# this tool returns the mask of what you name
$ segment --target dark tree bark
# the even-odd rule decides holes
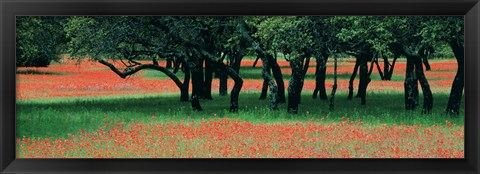
[[[282,74],[281,69],[276,60],[272,55],[266,55],[266,56],[269,60],[269,62],[272,72],[273,75],[277,84],[277,102],[280,103],[284,103],[286,102],[285,93],[285,87]]]
[[[240,69],[241,63],[241,62],[243,58],[244,55],[242,53],[236,52],[232,52],[229,54],[231,65],[231,66],[238,74]]]
[[[262,88],[262,93],[261,98],[265,99],[266,97],[267,90],[267,86],[270,87],[270,91],[269,100],[270,98],[269,104],[269,108],[272,110],[276,110],[278,109],[277,98],[277,87],[275,83],[275,81],[270,72],[270,65],[269,61],[271,61],[266,57],[262,55],[262,64],[263,68],[262,72],[262,76],[264,79],[264,85]]]
[[[384,71],[387,72],[385,76],[386,80],[391,80],[391,78],[393,74],[394,69],[396,62],[396,61],[398,58],[399,57],[395,56],[392,62],[392,64],[390,68],[389,67],[389,71]]]
[[[261,58],[257,56],[257,57],[254,62],[252,67],[256,67],[256,65],[258,61],[258,60]]]
[[[158,65],[157,66],[159,65],[158,62],[154,56],[152,60],[152,61],[154,65]]]
[[[216,70],[217,68],[217,72],[219,79],[219,94],[220,96],[224,96],[227,95],[228,76],[226,72],[222,70],[222,69],[219,65],[223,64],[223,61],[226,56],[226,54],[223,54],[220,61],[215,65]]]
[[[200,99],[204,99],[205,98],[204,95],[205,76],[204,69],[204,64],[205,60],[203,58],[198,62],[197,63],[199,64],[195,64],[195,67],[198,69],[195,69],[195,74],[196,72],[198,76],[197,79],[198,80],[197,82],[201,89],[198,94],[198,96]],[[192,77],[193,79],[193,74]]]
[[[353,86],[354,80],[357,74],[360,64],[360,59],[358,58],[356,58],[356,60],[353,72],[350,78],[349,83],[349,87],[348,100],[352,100],[353,96],[353,90],[354,90]]]
[[[361,99],[361,104],[364,105],[366,104],[366,93],[368,85],[370,82],[371,81],[369,72],[368,67],[367,60],[369,59],[370,55],[368,54],[364,54],[362,55],[356,59],[360,59],[360,77],[359,84],[358,95]]]
[[[426,57],[422,57],[423,63],[425,65],[426,69],[426,71],[430,71],[431,69],[431,67],[428,60],[430,56],[430,52]]]
[[[201,111],[202,109],[199,100],[200,99],[203,92],[203,73],[200,73],[200,71],[203,71],[203,67],[201,65],[202,60],[198,60],[193,63],[191,71],[192,87],[192,92],[191,101],[192,107],[194,110]]]
[[[383,58],[384,62],[384,68],[383,72],[384,72],[382,80],[391,80],[391,76],[389,75],[389,71],[390,67],[388,57],[384,56]]]
[[[376,65],[378,71],[381,78],[381,80],[385,80],[385,77],[382,71],[378,62],[378,59],[374,59],[376,60],[374,61]],[[388,66],[387,67],[388,69]]]
[[[297,59],[290,61],[290,66],[292,69],[291,78],[289,82],[288,91],[288,104],[287,109],[288,113],[294,114],[298,114],[299,96],[300,96],[298,88],[300,87],[301,80],[303,72],[302,69],[302,62]]]
[[[422,89],[424,101],[422,112],[424,114],[430,114],[433,107],[433,98],[431,90],[427,79],[424,73],[422,63],[420,55],[412,58],[415,60],[415,72],[418,80]]]
[[[373,71],[374,64],[376,59],[375,57],[370,58],[370,57],[365,58],[367,59],[367,63],[368,65],[368,60],[370,60],[370,66],[368,71],[368,75],[371,75]]]
[[[454,115],[459,115],[460,111],[460,109],[464,87],[464,48],[463,44],[460,44],[456,42],[451,41],[450,44],[451,47],[457,60],[457,66],[458,66],[456,75],[453,81],[453,82],[450,94],[449,99],[446,110],[447,114]]]
[[[414,85],[417,84],[417,80],[414,73],[415,67],[414,61],[407,57],[406,69],[406,73],[405,77],[404,86],[405,104],[406,110],[415,110],[418,104],[418,97],[415,96],[418,90],[418,86]]]
[[[173,67],[173,63],[172,59],[168,58],[166,60],[166,67],[167,69],[171,69]]]
[[[234,86],[231,92],[231,99],[230,112],[237,112],[238,110],[238,100],[239,94],[243,85],[243,80],[236,70],[233,69],[233,68],[226,65],[222,63],[218,63],[218,64],[224,72],[225,71],[234,81]]]
[[[332,113],[334,110],[334,101],[335,95],[337,88],[337,59],[338,58],[334,57],[334,81],[331,94],[330,101],[329,109]]]
[[[316,84],[313,94],[312,98],[317,98],[317,93],[319,93],[321,101],[322,100],[327,100],[328,98],[326,92],[325,84],[326,74],[326,66],[328,59],[328,54],[323,54],[320,56],[321,55],[317,55],[316,62],[316,71],[315,76],[316,76],[315,80]]]
[[[267,96],[267,93],[270,81],[269,77],[271,77],[271,73],[270,74],[271,69],[268,63],[268,59],[263,58],[266,60],[262,63],[262,76],[264,81],[263,82],[262,87],[261,94],[259,99],[261,100],[265,100]],[[269,74],[270,76],[265,76],[265,74]]]
[[[310,59],[311,56],[310,55],[306,55],[305,62],[302,69],[302,76],[300,80],[299,88],[297,89],[298,91],[298,101],[300,105],[301,102],[301,93],[303,89],[304,84],[304,80],[309,67]]]
[[[190,80],[188,80],[183,83],[180,81],[176,75],[167,69],[163,67],[153,64],[140,64],[136,67],[127,71],[122,72],[112,64],[104,60],[98,60],[98,62],[108,67],[119,76],[122,78],[125,78],[138,72],[144,69],[150,69],[157,70],[164,73],[172,80],[174,81],[174,82],[180,90],[181,92],[185,82],[189,83],[187,82]],[[182,97],[180,99],[182,102]]]
[[[205,74],[204,89],[203,98],[208,100],[212,100],[212,94],[211,87],[212,89],[213,72],[214,66],[212,60],[209,59],[205,59]]]
[[[228,81],[228,76],[225,72],[221,72],[219,76],[219,81],[220,85],[219,86],[219,94],[220,96],[224,96],[227,95],[228,92],[227,91],[228,87],[227,89]]]
[[[190,73],[190,69],[188,65],[187,66],[185,62],[182,62],[183,71],[185,75],[184,77],[184,81],[181,90],[181,101],[185,101],[185,102],[189,101],[189,95]]]

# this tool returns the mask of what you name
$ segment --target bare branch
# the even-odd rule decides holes
[[[106,66],[107,66],[114,72],[122,78],[126,78],[126,77],[134,74],[144,69],[152,69],[160,71],[164,73],[174,81],[178,88],[179,87],[181,89],[183,84],[177,77],[176,75],[171,72],[167,69],[163,67],[157,65],[149,64],[143,64],[136,67],[132,69],[122,72],[112,64],[104,60],[100,59],[99,58],[98,62]]]

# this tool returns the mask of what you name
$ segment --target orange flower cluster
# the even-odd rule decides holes
[[[57,97],[90,96],[108,95],[143,94],[159,93],[163,92],[168,93],[179,93],[179,89],[171,79],[157,79],[153,80],[137,75],[123,79],[109,69],[105,66],[99,63],[89,62],[84,62],[77,65],[75,61],[68,61],[61,64],[54,64],[48,67],[36,67],[18,68],[18,71],[35,71],[43,73],[52,73],[50,74],[17,74],[17,99],[24,99],[34,98]],[[118,67],[124,66],[118,62],[114,63]]]
[[[452,124],[447,120],[445,125],[422,126],[418,125],[372,125],[361,122],[344,119],[338,123],[327,122],[322,119],[303,122],[253,123],[234,119],[215,119],[210,120],[170,121],[163,123],[141,123],[133,121],[128,124],[118,121],[114,123],[108,123],[95,132],[82,132],[77,135],[71,135],[67,138],[50,139],[50,138],[43,139],[21,138],[17,139],[17,158],[24,158],[464,158],[464,127]],[[151,120],[157,119],[152,115]]]

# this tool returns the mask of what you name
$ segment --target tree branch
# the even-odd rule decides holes
[[[136,67],[132,69],[122,72],[112,64],[104,60],[100,59],[98,62],[108,67],[114,72],[122,78],[126,78],[126,77],[134,74],[144,69],[152,69],[160,71],[164,73],[174,81],[178,88],[179,86],[180,90],[183,84],[177,77],[176,75],[171,72],[167,69],[163,67],[157,65],[151,64],[143,64]]]

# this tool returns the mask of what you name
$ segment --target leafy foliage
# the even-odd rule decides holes
[[[31,66],[45,67],[49,65],[51,61],[57,61],[59,60],[58,56],[64,48],[64,43],[66,43],[65,35],[63,31],[63,27],[65,20],[63,17],[35,17],[19,16],[16,20],[16,67]]]

